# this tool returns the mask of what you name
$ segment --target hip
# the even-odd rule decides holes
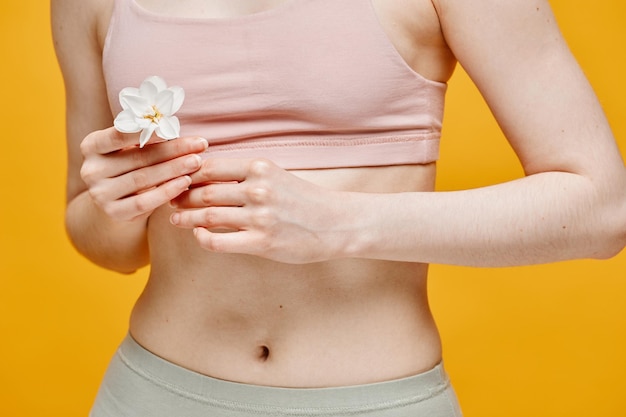
[[[190,417],[210,416],[217,417],[278,416],[328,416],[461,417],[456,397],[441,363],[424,372],[407,377],[375,383],[327,388],[286,388],[245,384],[218,379],[197,373],[174,364],[155,355],[142,347],[128,335],[112,359],[93,407],[90,417],[109,417],[125,415],[158,417],[162,416],[183,415]]]

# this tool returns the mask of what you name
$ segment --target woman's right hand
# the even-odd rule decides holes
[[[187,189],[191,183],[189,175],[201,167],[201,158],[198,154],[205,151],[209,145],[205,138],[193,137],[186,137],[173,140],[146,144],[143,148],[138,148],[138,134],[123,134],[112,128],[92,132],[81,142],[81,149],[84,159],[80,172],[81,177],[87,186],[87,191],[96,205],[113,220],[128,221],[146,218],[158,207],[169,202]]]

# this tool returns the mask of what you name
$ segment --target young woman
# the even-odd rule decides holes
[[[519,265],[586,257],[607,258],[621,251],[626,242],[626,172],[609,127],[594,94],[562,38],[546,0],[186,0],[52,0],[53,32],[67,90],[68,181],[67,230],[77,249],[95,263],[124,273],[151,264],[150,280],[132,312],[129,334],[114,357],[92,410],[92,416],[215,416],[288,415],[461,416],[441,362],[441,344],[425,296],[428,262],[482,266]],[[457,61],[463,65],[486,99],[526,171],[523,179],[478,189],[445,193],[433,192],[445,89]],[[125,87],[136,87],[152,75],[185,89],[186,99],[180,111],[181,138],[170,141],[153,139],[140,149],[139,134],[123,134],[111,126],[121,109],[117,94]]]

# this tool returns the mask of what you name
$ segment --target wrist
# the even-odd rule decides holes
[[[330,258],[368,258],[375,239],[374,234],[375,226],[371,220],[372,213],[369,209],[373,195],[355,192],[340,192],[338,196],[334,196],[334,201],[337,202],[333,224],[333,232],[330,237],[328,246],[331,250]]]

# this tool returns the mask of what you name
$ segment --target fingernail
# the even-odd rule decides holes
[[[199,143],[203,143],[204,150],[205,149],[207,149],[209,145],[208,140],[204,138],[199,138],[198,141]]]
[[[185,175],[185,176],[177,178],[175,183],[177,187],[178,186],[188,188],[192,181],[190,176]]]
[[[170,216],[170,220],[171,224],[176,225],[180,222],[180,214],[178,213],[174,213]]]
[[[185,163],[185,167],[191,169],[199,168],[202,162],[202,158],[198,154],[193,154],[186,158]]]

